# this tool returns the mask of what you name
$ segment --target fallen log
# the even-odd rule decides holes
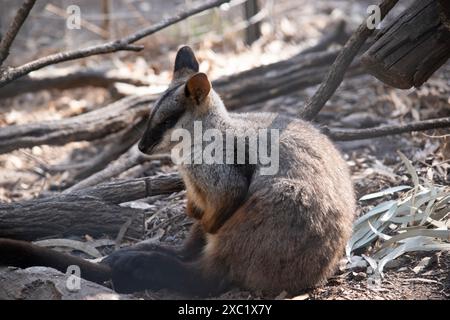
[[[78,70],[62,71],[58,70],[54,71],[40,72],[38,76],[27,76],[18,79],[12,83],[0,88],[0,99],[5,98],[9,98],[24,93],[36,92],[41,90],[56,89],[62,90],[88,86],[101,87],[106,88],[117,82],[130,84],[137,86],[147,86],[151,84],[144,79],[123,76],[114,74],[114,70],[110,71],[104,70]],[[330,45],[335,43],[342,44],[347,40],[349,36],[345,31],[346,22],[343,20],[339,20],[327,26],[324,32],[324,37],[315,45],[302,51],[288,60],[282,61],[268,65],[256,68],[236,74],[233,78],[226,77],[218,80],[216,85],[220,85],[219,83],[230,81],[231,79],[236,80],[250,76],[260,75],[266,73],[270,70],[282,69],[283,65],[288,66],[297,61],[301,63],[304,56],[309,53],[321,52],[324,53]]]
[[[118,204],[144,198],[162,194],[169,194],[180,191],[184,189],[184,184],[178,173],[167,174],[150,177],[132,179],[115,181],[96,185],[80,190],[73,191],[72,194],[77,195],[88,195],[113,204]]]
[[[450,117],[439,118],[412,122],[404,124],[388,125],[383,125],[375,127],[360,129],[342,129],[336,128],[330,129],[326,128],[322,128],[322,131],[335,141],[348,141],[368,139],[411,132],[416,131],[423,131],[450,127]]]
[[[24,93],[30,93],[45,90],[54,89],[63,90],[87,86],[107,88],[116,83],[125,83],[137,86],[146,86],[151,85],[143,79],[141,79],[117,75],[103,70],[83,70],[64,74],[56,73],[58,74],[49,73],[31,77],[29,76],[17,79],[17,80],[0,88],[0,99],[9,98]]]
[[[117,204],[160,194],[168,194],[182,190],[184,186],[182,180],[178,175],[173,174],[120,181],[116,181],[87,188],[67,194],[58,194],[36,199],[10,203],[0,204],[0,237],[32,241],[37,239],[50,237],[81,236],[88,234],[92,236],[107,236],[115,237],[124,223],[132,218],[132,223],[127,231],[127,235],[139,239],[144,233],[144,227],[143,223],[144,211],[121,206]]]
[[[108,236],[115,237],[119,231],[121,226],[130,219],[134,219],[126,235],[139,239],[143,234],[143,210],[121,207],[90,196],[82,195],[60,195],[56,196],[6,204],[0,204],[0,237],[32,241],[38,239],[51,237],[82,236],[87,234],[95,237]]]
[[[154,97],[148,96],[140,97],[132,96],[120,100],[103,108],[92,111],[78,116],[56,121],[47,121],[23,125],[15,125],[0,128],[0,154],[21,148],[31,147],[37,145],[47,144],[56,145],[62,145],[72,141],[93,140],[98,139],[127,128],[133,123],[148,115],[149,108],[149,104],[154,101]]]
[[[93,158],[85,162],[83,167],[76,171],[70,180],[74,181],[78,181],[87,177],[103,169],[112,161],[116,159],[133,146],[140,138],[147,122],[145,117],[136,124],[131,125],[131,126],[117,137],[113,137],[113,142],[106,146],[104,148],[100,153]]]
[[[135,166],[140,164],[146,161],[146,157],[138,150],[136,144],[116,160],[110,163],[106,163],[107,166],[102,170],[97,172],[85,179],[74,184],[64,191],[66,193],[71,193],[78,190],[82,190],[87,187],[93,186],[108,180]]]
[[[296,56],[290,59],[246,71],[214,81],[213,85],[220,94],[229,110],[234,110],[255,103],[275,98],[297,90],[301,90],[318,84],[322,81],[337,55],[338,51],[331,51],[329,52],[313,53],[302,56]],[[352,68],[351,76],[354,76],[361,73],[357,66]]]
[[[388,85],[402,89],[408,89],[412,87],[419,87],[441,66],[450,58],[450,6],[447,0],[416,0],[411,7],[406,10],[395,20],[380,31],[377,39],[371,47],[362,57],[362,63],[369,73]]]

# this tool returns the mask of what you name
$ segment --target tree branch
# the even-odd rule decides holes
[[[105,181],[113,177],[118,175],[134,166],[139,164],[149,159],[145,156],[138,150],[136,145],[133,145],[128,151],[121,155],[118,159],[113,162],[108,164],[104,169],[94,174],[72,186],[64,191],[64,193],[72,193],[78,190],[81,190],[88,187],[96,185]]]
[[[359,140],[379,137],[416,131],[423,131],[432,129],[445,128],[450,127],[450,116],[445,118],[442,118],[419,121],[398,125],[385,125],[373,128],[357,129],[338,129],[322,128],[322,131],[335,141],[344,141]]]
[[[119,135],[113,138],[114,142],[107,146],[97,155],[93,158],[89,159],[85,164],[85,167],[77,171],[70,180],[69,185],[73,185],[77,181],[84,179],[97,172],[103,169],[112,161],[116,159],[132,147],[132,145],[140,139],[147,123],[147,119],[145,117],[136,124],[132,125]]]
[[[112,182],[104,183],[99,184],[82,189],[76,190],[69,194],[80,196],[89,196],[101,199],[103,201],[115,204],[119,204],[157,195],[169,194],[181,191],[185,189],[183,181],[178,173],[170,173],[166,174],[163,174],[141,178],[121,180],[117,180]]]
[[[136,96],[132,96],[119,100],[105,107],[88,112],[77,116],[56,121],[48,121],[26,125],[14,125],[0,128],[0,154],[20,148],[44,144],[62,145],[72,141],[91,140],[102,138],[109,134],[121,131],[129,127],[133,123],[148,115],[149,106],[154,100],[154,98],[147,96],[140,97]]]
[[[367,25],[367,21],[366,18],[346,43],[333,64],[326,78],[312,97],[307,101],[305,108],[301,110],[300,117],[306,120],[313,120],[336,90],[339,86],[343,79],[346,71],[357,54],[369,36],[374,32],[375,28],[369,28]],[[379,6],[381,11],[381,21],[399,0],[383,0]]]
[[[20,94],[52,89],[63,90],[86,86],[101,87],[106,88],[115,83],[125,83],[137,86],[148,86],[149,82],[142,78],[128,76],[124,76],[104,70],[82,70],[78,71],[74,70],[69,70],[67,73],[61,74],[61,72],[47,72],[44,74],[36,76],[26,76],[0,88],[0,99],[13,97]]]
[[[63,62],[100,54],[104,54],[122,50],[138,51],[144,48],[143,46],[131,44],[141,39],[165,28],[198,13],[220,5],[231,0],[216,0],[214,1],[209,1],[193,8],[177,14],[154,25],[141,30],[120,39],[102,44],[88,47],[83,49],[61,52],[37,59],[18,67],[10,67],[5,69],[0,75],[0,87],[1,87],[12,81],[29,73],[47,66]]]
[[[134,217],[132,225],[127,231],[130,236],[137,237],[142,237],[144,227],[142,222],[144,213],[142,210],[119,206],[118,204],[157,195],[178,192],[184,189],[184,185],[179,175],[175,173],[135,179],[115,181],[82,189],[69,193],[59,193],[36,199],[0,204],[0,237],[28,240],[35,240],[41,238],[71,235],[82,235],[89,234],[93,236],[101,236],[105,234],[115,237],[124,223]]]
[[[28,16],[30,12],[36,1],[37,0],[26,0],[18,10],[5,35],[3,39],[1,39],[0,46],[0,67],[9,55],[9,50],[15,38],[24,22]]]

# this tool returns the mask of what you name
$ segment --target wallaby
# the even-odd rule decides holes
[[[178,166],[187,190],[187,214],[195,220],[190,235],[181,249],[152,245],[144,245],[116,251],[102,262],[109,267],[114,287],[118,292],[131,292],[146,289],[156,290],[166,288],[193,295],[204,296],[217,294],[232,286],[273,295],[285,291],[294,294],[324,283],[333,274],[344,251],[345,245],[351,234],[355,210],[354,192],[347,165],[329,139],[310,124],[301,120],[272,113],[255,113],[237,114],[229,113],[205,74],[199,72],[199,65],[191,49],[185,46],[178,51],[175,62],[173,80],[168,89],[153,106],[146,130],[139,144],[139,149],[146,154],[169,152],[179,143],[171,138],[176,129],[182,129],[194,134],[194,123],[201,122],[203,129],[218,129],[222,134],[231,133],[237,138],[248,133],[248,129],[265,129],[278,130],[278,170],[272,174],[262,174],[263,164],[250,162],[247,149],[244,163],[182,163]],[[0,241],[0,260],[8,245],[8,240]],[[234,160],[238,151],[233,143]]]

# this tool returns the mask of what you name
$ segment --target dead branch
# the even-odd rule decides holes
[[[13,97],[20,94],[53,89],[63,90],[89,86],[107,88],[116,83],[125,83],[137,86],[148,86],[149,82],[144,79],[115,75],[110,72],[102,70],[85,70],[81,71],[77,71],[66,74],[55,74],[51,72],[44,75],[29,77],[26,76],[6,85],[0,89],[0,99]]]
[[[231,76],[222,77],[214,82],[215,88],[223,94],[229,109],[244,105],[269,99],[281,95],[278,90],[257,90],[259,86],[264,83],[265,87],[270,89],[284,85],[292,84],[301,89],[321,82],[333,60],[337,55],[337,51],[331,51],[314,54],[302,54],[289,59],[241,72]],[[12,97],[27,92],[36,92],[41,90],[56,89],[61,90],[87,86],[108,87],[117,82],[127,83],[137,86],[145,86],[150,84],[142,79],[113,75],[109,72],[97,70],[89,70],[87,71],[79,71],[65,75],[57,75],[51,74],[43,76],[22,78],[0,88],[0,99]],[[244,94],[246,90],[242,83],[247,86],[254,86],[256,90],[253,95]],[[261,82],[261,77],[271,80]],[[257,97],[257,91],[261,94]],[[295,87],[289,90],[294,91]]]
[[[313,120],[336,90],[342,81],[346,71],[357,54],[369,36],[374,32],[374,28],[369,28],[366,19],[362,23],[347,42],[337,57],[325,79],[313,96],[308,101],[300,113],[300,117],[306,120]],[[390,10],[394,7],[398,0],[383,0],[379,6],[381,11],[381,20],[385,17]]]
[[[138,150],[136,145],[135,145],[132,147],[118,159],[110,164],[104,169],[90,176],[86,179],[81,181],[69,188],[65,190],[65,193],[72,193],[75,191],[83,189],[87,187],[93,186],[108,180],[109,179],[149,159],[145,156]]]
[[[325,50],[331,45],[335,43],[340,44],[344,44],[349,39],[349,35],[345,31],[346,24],[345,20],[339,20],[331,25],[328,25],[325,29],[325,36],[315,45],[300,52],[298,55],[304,55],[310,53],[316,52],[320,52]],[[328,31],[331,29],[331,32]]]
[[[102,236],[107,235],[115,237],[123,224],[130,218],[136,218],[128,231],[131,237],[141,237],[143,233],[143,227],[142,223],[143,211],[135,209],[123,207],[100,200],[91,196],[59,195],[59,196],[6,204],[0,204],[0,237],[28,240],[51,237],[64,237],[70,235],[82,236],[86,234],[94,236]]]
[[[9,55],[9,50],[13,42],[21,27],[25,21],[29,14],[36,1],[37,0],[25,0],[22,5],[18,10],[6,33],[2,39],[0,43],[0,67]]]
[[[339,129],[335,128],[331,129],[325,128],[322,130],[334,140],[339,141],[360,140],[379,137],[410,132],[417,131],[422,131],[441,128],[446,128],[450,127],[450,116],[445,118],[442,118],[419,121],[398,125],[385,125],[373,128],[359,129]]]
[[[146,124],[146,118],[143,118],[137,125],[133,125],[129,127],[126,131],[119,136],[112,140],[113,142],[109,145],[104,148],[97,156],[89,160],[85,163],[83,168],[77,171],[74,175],[72,179],[74,181],[78,181],[87,177],[101,170],[107,166],[110,162],[116,159],[121,155],[140,139],[141,136]]]
[[[429,79],[431,75],[443,65],[450,57],[450,27],[445,28],[445,22],[440,19],[443,15],[439,8],[439,3],[435,0],[417,0],[407,9],[388,25],[378,32],[376,42],[361,56],[361,61],[368,73],[390,86],[402,89],[408,89],[412,87],[419,87]]]
[[[143,117],[147,116],[149,109],[149,104],[155,100],[151,97],[146,96],[142,97],[132,96],[120,100],[103,108],[73,117],[57,121],[49,121],[25,125],[16,125],[0,128],[0,153],[8,152],[16,149],[45,144],[62,145],[72,141],[89,140],[94,140],[104,137],[109,134],[123,130]]]
[[[330,65],[337,55],[337,51],[330,51],[296,56],[286,60],[253,69],[219,79],[212,83],[223,99],[225,104],[230,111],[244,106],[278,97],[297,90],[319,84],[324,78],[328,70]],[[363,73],[356,64],[352,69],[352,76]]]
[[[22,93],[31,92],[35,92],[40,90],[57,89],[61,90],[87,86],[104,87],[108,87],[114,83],[119,82],[130,84],[137,86],[146,86],[150,84],[144,79],[134,78],[117,75],[105,70],[80,70],[63,73],[50,71],[43,75],[28,77],[24,77],[13,82],[0,89],[0,99],[12,97]],[[258,83],[257,75],[265,77],[270,73],[273,78],[278,78],[271,71],[275,72],[287,67],[299,67],[304,68],[308,67],[308,60],[310,67],[317,66],[321,64],[331,64],[337,56],[338,51],[324,52],[317,56],[307,54],[324,51],[334,43],[341,44],[347,40],[349,36],[345,31],[345,20],[340,20],[327,26],[326,30],[331,29],[331,33],[326,32],[325,36],[315,45],[302,51],[289,59],[266,65],[238,73],[232,76],[224,77],[215,81],[215,86],[219,87],[227,83],[248,79],[253,76],[252,80]],[[320,83],[324,75],[320,72],[314,72],[316,80],[309,79],[304,85]],[[296,74],[294,69],[291,71],[293,77],[286,80],[285,83],[290,83],[292,79],[302,78],[302,74]],[[303,80],[295,84],[302,87]],[[218,89],[225,92],[225,89]],[[280,76],[287,73],[285,71]],[[250,102],[256,99],[250,99]],[[276,97],[275,93],[272,97]]]
[[[134,219],[127,234],[133,237],[141,237],[143,233],[143,227],[142,220],[144,211],[136,209],[122,207],[117,204],[156,195],[177,192],[184,188],[183,182],[177,174],[118,181],[116,181],[88,188],[76,190],[72,193],[58,194],[36,199],[4,204],[0,204],[0,237],[28,240],[33,240],[48,237],[63,237],[69,235],[83,235],[88,234],[94,236],[108,235],[115,237],[124,223],[130,219]]]
[[[0,74],[0,87],[1,87],[12,81],[29,73],[47,66],[67,61],[88,57],[94,55],[104,54],[122,50],[135,51],[143,50],[143,46],[132,44],[141,39],[189,17],[198,13],[220,5],[231,0],[217,0],[204,3],[193,8],[177,14],[158,23],[150,27],[142,29],[123,38],[105,43],[100,45],[91,46],[86,48],[53,54],[27,63],[18,67],[10,67],[4,70]]]
[[[174,173],[142,178],[113,181],[114,182],[104,183],[73,191],[72,194],[80,196],[85,195],[91,196],[113,204],[118,204],[157,195],[169,194],[183,190],[184,186],[183,182],[178,174]]]

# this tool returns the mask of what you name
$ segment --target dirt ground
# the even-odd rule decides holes
[[[346,79],[317,119],[318,125],[347,128],[359,128],[446,116],[450,116],[450,64],[446,63],[421,89],[404,91],[393,89],[366,75]],[[317,1],[280,1],[280,10],[274,17],[275,32],[269,30],[262,40],[247,48],[233,42],[228,46],[215,44],[209,37],[196,46],[202,69],[214,78],[285,58],[311,45],[323,35],[325,27],[336,15],[353,12],[363,14],[365,1]],[[382,138],[338,143],[351,170],[357,198],[369,193],[400,184],[412,184],[396,152],[400,150],[412,161],[421,178],[443,185],[448,185],[450,178],[450,142],[448,130],[436,130],[431,132],[406,134]],[[262,299],[266,298],[291,299],[448,299],[450,295],[450,256],[447,252],[409,253],[395,260],[388,267],[380,285],[372,287],[365,270],[341,270],[323,286],[294,297],[284,292],[274,298],[235,289],[218,297],[225,299]],[[62,146],[38,146],[0,155],[0,202],[18,201],[53,192],[72,174],[70,170],[55,171],[48,169],[56,166],[80,163],[100,151],[106,141],[75,142]],[[0,126],[59,119],[72,116],[106,105],[114,100],[109,90],[83,88],[65,91],[46,91],[0,100]],[[167,196],[158,196],[146,200],[146,237],[166,244],[179,245],[185,238],[191,222],[184,213],[186,202],[184,192]],[[168,54],[161,54],[158,49],[147,50],[144,55],[130,54],[121,56],[121,64],[104,62],[110,68],[126,68],[137,73],[141,67],[149,69],[144,73],[161,86],[169,81],[169,70],[177,44],[173,44]],[[308,89],[243,108],[238,111],[273,111],[295,116],[315,88]],[[140,175],[152,175],[176,170],[170,163],[154,161],[145,164],[146,168]],[[153,299],[183,298],[168,291],[136,293],[136,298]],[[413,269],[425,257],[431,257],[431,263],[417,274]],[[358,22],[357,15],[350,15],[348,27],[351,31]],[[367,211],[370,205],[359,203],[358,213]],[[129,177],[133,169],[119,175],[116,179]],[[143,239],[125,239],[124,246]],[[113,249],[107,247],[100,250],[107,255]],[[283,20],[282,6],[288,13]],[[98,63],[100,58],[92,58]]]

